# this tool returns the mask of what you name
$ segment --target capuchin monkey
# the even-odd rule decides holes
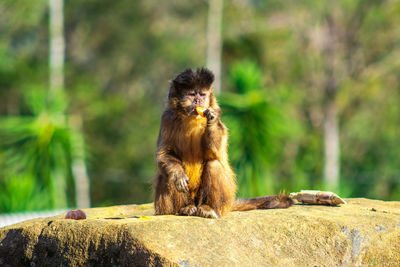
[[[207,218],[217,218],[231,211],[241,211],[258,209],[286,208],[292,205],[292,200],[285,195],[260,197],[249,199],[235,199],[237,188],[235,175],[230,166],[227,153],[227,129],[221,120],[221,110],[216,100],[212,86],[214,75],[207,69],[201,68],[194,71],[189,68],[176,76],[171,82],[168,97],[168,105],[162,115],[156,153],[157,173],[154,183],[155,199],[155,213],[159,215],[176,214],[180,215],[197,216]],[[195,108],[204,107],[203,116],[199,115]]]

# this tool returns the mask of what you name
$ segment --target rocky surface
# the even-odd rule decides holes
[[[352,266],[400,266],[400,202],[388,202],[364,199],[345,199],[349,203],[340,207],[301,205],[296,205],[288,209],[276,210],[261,210],[242,212],[232,212],[220,219],[206,219],[195,217],[167,216],[154,216],[152,204],[120,206],[86,209],[87,220],[66,220],[63,213],[53,217],[30,220],[0,229],[0,266],[166,266],[335,266],[339,265]],[[139,218],[144,215],[151,219]]]

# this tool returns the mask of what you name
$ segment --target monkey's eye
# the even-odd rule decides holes
[[[200,95],[201,97],[205,97],[206,95],[206,93],[205,92],[201,92]]]
[[[197,94],[193,91],[189,91],[187,94],[190,96],[194,96]]]

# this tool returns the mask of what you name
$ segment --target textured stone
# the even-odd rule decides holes
[[[388,202],[364,199],[345,199],[349,203],[340,207],[301,205],[296,205],[288,209],[239,212],[232,212],[220,219],[206,219],[195,217],[165,216],[153,216],[153,204],[119,206],[100,208],[85,209],[87,220],[64,220],[65,213],[52,217],[31,220],[0,229],[0,266],[61,266],[69,265],[80,266],[84,265],[99,266],[261,266],[333,266],[337,265],[354,266],[364,265],[373,266],[400,266],[400,202]],[[150,220],[140,218],[140,216],[149,216]]]

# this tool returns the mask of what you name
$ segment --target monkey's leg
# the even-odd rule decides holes
[[[174,184],[168,183],[166,178],[159,174],[156,178],[155,195],[155,215],[174,215],[179,213],[182,208],[187,206],[189,202],[188,199],[188,193],[180,192],[177,191]]]
[[[235,194],[235,190],[231,182],[229,174],[224,168],[222,163],[217,160],[209,160],[205,165],[199,190],[198,201],[197,216],[208,218],[217,218],[219,217],[229,210],[234,200]]]

